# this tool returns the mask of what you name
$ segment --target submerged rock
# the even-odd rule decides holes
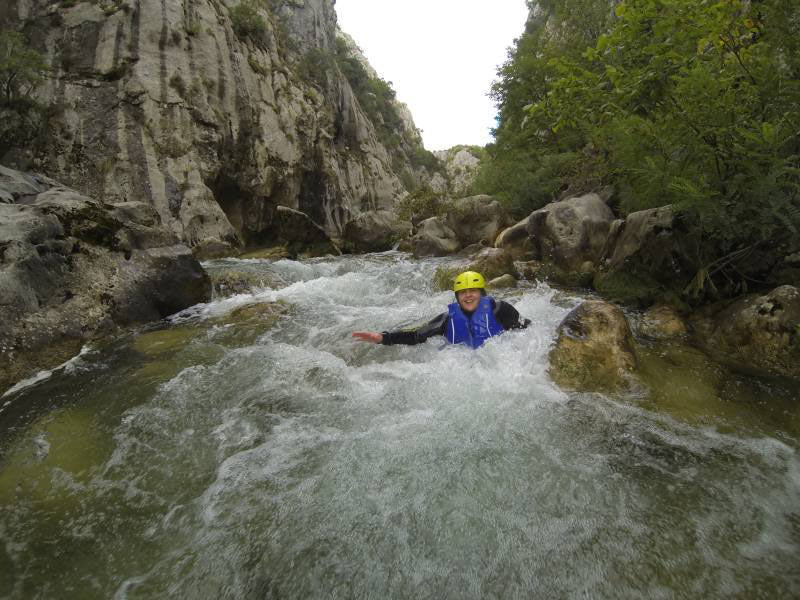
[[[675,309],[666,305],[658,305],[650,308],[643,314],[638,327],[638,333],[643,336],[649,338],[659,340],[678,338],[685,336],[687,332],[687,328],[683,319]]]
[[[752,367],[772,373],[800,378],[800,289],[785,284],[766,294],[752,294],[731,302],[718,303],[704,308],[692,315],[690,322],[694,330],[694,337],[697,343],[713,355],[722,356],[745,368]]]
[[[569,313],[558,327],[556,344],[550,354],[550,375],[560,387],[581,391],[614,391],[628,387],[637,364],[633,346],[632,334],[622,310],[610,303],[598,300],[590,300],[584,302]]]
[[[268,274],[261,271],[256,271],[225,269],[209,271],[215,297],[223,298],[239,294],[250,293],[259,288],[279,288],[285,286],[285,282],[274,274]]]
[[[104,204],[49,180],[4,169],[0,189],[7,189],[19,202],[0,205],[0,304],[5,308],[0,324],[0,362],[5,372],[25,373],[37,368],[58,366],[61,357],[42,361],[34,356],[38,351],[46,359],[49,347],[66,339],[85,340],[117,326],[156,320],[210,298],[210,280],[187,246],[178,243],[175,235],[160,225],[156,212],[140,203],[130,206]]]

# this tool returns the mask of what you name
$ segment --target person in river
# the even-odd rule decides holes
[[[390,345],[400,344],[409,345],[419,344],[436,335],[442,335],[450,344],[465,344],[474,348],[480,347],[488,338],[498,335],[507,330],[526,328],[530,323],[530,319],[521,319],[517,310],[506,301],[498,300],[486,295],[485,281],[482,275],[473,271],[466,271],[455,277],[453,289],[457,300],[448,306],[448,311],[439,315],[426,324],[416,329],[378,332],[353,332],[352,336],[360,340],[377,344]]]

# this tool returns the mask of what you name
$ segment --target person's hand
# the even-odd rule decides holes
[[[381,333],[369,332],[353,332],[351,336],[359,340],[377,344],[381,343],[383,339],[383,335]]]

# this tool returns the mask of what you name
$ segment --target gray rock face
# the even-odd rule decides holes
[[[690,322],[694,330],[695,341],[712,355],[722,356],[748,367],[755,367],[768,372],[794,377],[800,377],[800,289],[789,285],[783,285],[766,294],[751,294],[732,302],[725,302],[705,307],[692,316]]]
[[[434,153],[444,166],[445,177],[439,182],[431,180],[431,186],[455,198],[464,197],[468,192],[477,175],[480,162],[479,150],[461,146],[457,146],[446,150],[438,151]]]
[[[394,212],[386,210],[364,212],[346,224],[342,236],[344,246],[349,250],[355,252],[375,252],[389,250],[398,242],[409,235],[411,227],[410,223],[400,220]]]
[[[613,391],[628,387],[637,364],[630,328],[621,309],[605,301],[591,300],[584,302],[568,314],[558,328],[556,344],[550,354],[550,375],[558,385],[565,388],[583,391]]]
[[[0,189],[20,201],[12,204],[0,204],[0,306],[3,316],[0,322],[0,363],[5,374],[0,380],[0,389],[26,374],[26,357],[64,339],[84,340],[116,326],[158,319],[210,298],[210,281],[188,247],[179,243],[174,233],[163,227],[151,206],[136,203],[111,205],[104,204],[43,178],[3,169],[0,173]]]
[[[566,272],[592,271],[599,260],[603,249],[614,217],[612,211],[597,194],[591,193],[586,195],[552,203],[532,213],[528,218],[527,230],[537,253],[533,258],[549,262]]]
[[[72,5],[41,0],[27,0],[6,11],[12,26],[24,30],[53,67],[53,74],[39,92],[40,100],[54,108],[45,147],[13,155],[78,190],[111,203],[145,202],[154,208],[163,224],[181,240],[211,256],[254,244],[273,233],[275,208],[281,205],[304,212],[334,238],[340,235],[346,222],[366,210],[388,208],[405,193],[385,147],[379,142],[375,128],[333,60],[336,23],[333,0],[261,3],[260,24],[247,33],[233,26],[232,13],[240,3],[233,0],[121,0],[108,6],[85,2]]]
[[[653,302],[677,300],[683,288],[689,281],[696,270],[693,257],[698,256],[697,243],[687,232],[688,228],[677,218],[671,205],[632,213],[623,221],[615,222],[609,236],[602,268],[594,278],[594,287],[606,296],[616,301],[647,306]]]
[[[524,220],[502,231],[495,242],[496,247],[505,249],[518,259],[534,259],[544,263],[543,274],[558,282],[571,284],[582,283],[587,273],[590,279],[600,260],[614,219],[612,211],[598,195],[593,193],[552,203],[534,212]]]
[[[417,232],[411,239],[414,257],[446,256],[458,251],[461,247],[454,231],[445,225],[440,217],[431,217],[419,223]]]
[[[509,216],[496,199],[487,195],[479,195],[456,200],[454,204],[454,209],[448,212],[445,218],[445,224],[454,231],[462,246],[468,246],[482,241],[490,245],[494,244],[495,238],[510,222]]]
[[[530,258],[535,255],[536,250],[532,240],[528,234],[527,228],[528,224],[528,217],[521,221],[503,230],[497,237],[495,241],[495,247],[506,250],[516,258],[521,259]]]

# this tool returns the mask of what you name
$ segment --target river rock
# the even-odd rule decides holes
[[[16,377],[26,372],[26,365],[56,366],[61,356],[42,362],[32,356],[66,340],[84,340],[116,326],[155,320],[210,298],[210,280],[187,246],[180,244],[174,234],[159,223],[156,211],[141,205],[124,206],[104,204],[46,179],[18,173],[16,181],[26,181],[33,186],[21,195],[11,187],[5,191],[24,203],[0,204],[0,303],[3,307],[3,317],[0,321],[0,362],[3,366],[0,389],[11,383],[4,375],[13,371]]]
[[[699,255],[698,242],[689,232],[688,225],[679,218],[670,205],[632,213],[623,221],[615,223],[605,250],[602,268],[594,276],[594,287],[605,296],[615,301],[646,306],[659,302],[680,305],[682,290],[695,274],[696,264],[694,258]]]
[[[515,279],[519,279],[520,275],[516,268],[512,256],[504,250],[495,248],[484,248],[468,260],[460,261],[456,263],[438,267],[435,273],[433,285],[435,289],[444,290],[452,290],[454,278],[460,273],[469,270],[478,272],[488,281],[495,279],[507,274],[511,275]]]
[[[520,277],[519,273],[514,263],[513,257],[507,252],[501,249],[493,248],[485,248],[472,258],[469,270],[473,270],[482,274],[487,281],[508,274],[512,275],[516,280]]]
[[[491,289],[512,288],[517,286],[517,280],[512,274],[506,274],[499,277],[493,279],[487,283],[487,287]]]
[[[598,264],[614,217],[612,211],[599,195],[591,193],[586,195],[552,203],[534,212],[528,217],[527,232],[535,249],[533,258],[538,259],[551,266],[550,278],[558,282],[567,284],[586,283],[587,274],[593,274]]]
[[[621,309],[605,301],[590,300],[584,302],[569,313],[558,327],[555,345],[550,354],[550,375],[559,386],[569,389],[583,391],[613,391],[628,387],[637,364],[630,328]]]
[[[285,283],[277,275],[267,274],[257,270],[229,269],[212,270],[208,269],[215,297],[222,298],[240,294],[250,293],[259,288],[277,288],[284,287]]]
[[[458,251],[461,247],[454,231],[444,224],[440,217],[431,217],[419,223],[418,230],[416,234],[410,240],[413,251],[414,257],[446,256]]]
[[[445,224],[454,231],[458,240],[462,246],[483,242],[489,245],[493,245],[497,236],[510,222],[508,214],[496,199],[487,195],[478,195],[454,201],[452,210],[448,211],[444,219]]]
[[[643,336],[649,338],[659,340],[678,338],[685,336],[687,332],[687,328],[683,319],[675,309],[666,305],[656,305],[647,310],[642,316],[641,320],[638,326],[638,333]]]
[[[342,235],[343,245],[352,252],[378,252],[392,249],[397,242],[411,234],[411,224],[400,219],[394,212],[386,210],[377,210],[363,213],[345,225]]]
[[[751,294],[734,301],[717,303],[704,308],[692,315],[690,322],[694,330],[694,337],[697,343],[711,354],[724,357],[745,368],[755,368],[766,372],[800,378],[800,289],[785,284],[765,294]]]
[[[516,259],[528,259],[535,256],[535,247],[527,229],[528,223],[528,217],[521,221],[503,230],[497,237],[495,241],[495,247],[503,249],[510,253]]]

